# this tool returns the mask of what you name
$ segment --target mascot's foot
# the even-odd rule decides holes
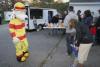
[[[23,56],[21,59],[21,63],[22,62],[26,61],[26,57]]]
[[[17,60],[18,62],[22,62],[26,61],[26,57],[25,57],[22,55],[18,56],[17,55]]]
[[[29,52],[27,51],[22,53],[25,54],[23,56],[27,58],[29,57]]]
[[[23,54],[19,56],[17,56],[17,60],[18,62],[22,62],[26,61],[26,60],[29,56],[29,52],[27,51],[25,52],[23,52]]]

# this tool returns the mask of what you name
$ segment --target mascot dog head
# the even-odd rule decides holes
[[[24,21],[24,20],[28,18],[26,14],[26,12],[25,5],[23,3],[19,2],[17,2],[14,6],[12,17],[13,18],[17,18]]]

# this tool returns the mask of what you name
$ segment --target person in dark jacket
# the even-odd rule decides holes
[[[54,16],[53,16],[50,23],[52,23],[53,27],[57,27],[58,25],[59,19],[59,15],[58,14]],[[52,33],[55,34],[57,34],[58,30],[56,29],[52,29]]]
[[[87,26],[89,27],[93,22],[93,17],[90,10],[86,10],[85,12],[84,10],[84,17],[83,21],[86,25]]]
[[[98,10],[99,14],[99,17],[97,18],[96,25],[96,41],[99,45],[100,43],[100,10]]]
[[[81,10],[79,10],[77,11],[78,21],[81,21]]]
[[[57,15],[53,16],[53,18],[51,19],[51,23],[56,24],[58,23],[59,19],[59,15]]]
[[[90,33],[88,25],[84,22],[79,22],[76,27],[76,33],[77,31],[76,35],[77,39],[77,43],[76,46],[79,47],[78,52],[78,67],[84,67],[84,62],[87,61],[87,58],[91,47],[93,42],[93,40],[91,32]]]

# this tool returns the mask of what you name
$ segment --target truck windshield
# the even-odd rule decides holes
[[[36,19],[42,19],[43,17],[43,10],[41,9],[30,9],[30,19],[33,19],[34,16]]]

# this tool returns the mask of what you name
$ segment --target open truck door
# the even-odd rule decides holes
[[[29,30],[38,29],[36,28],[41,29],[48,24],[49,20],[49,19],[48,16],[49,18],[49,13],[52,13],[50,14],[51,18],[55,15],[57,14],[57,10],[56,9],[46,8],[39,8],[26,6],[26,13],[28,16],[28,20],[26,22],[26,29]],[[35,21],[34,22],[34,20],[35,20]],[[36,27],[36,25],[37,25],[37,26]]]

